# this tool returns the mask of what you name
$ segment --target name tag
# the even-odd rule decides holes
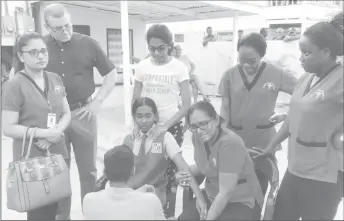
[[[156,153],[161,154],[162,152],[162,143],[152,143],[151,153],[152,151],[152,153]]]
[[[56,124],[56,114],[52,113],[49,113],[47,117],[47,128],[51,128],[55,126]]]

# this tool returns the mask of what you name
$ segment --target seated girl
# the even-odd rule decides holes
[[[166,173],[170,159],[175,163],[179,171],[187,172],[190,169],[182,156],[180,147],[170,132],[167,131],[162,133],[156,138],[152,140],[150,132],[155,126],[155,124],[158,120],[157,106],[153,100],[147,97],[142,97],[134,102],[132,108],[132,115],[139,130],[137,132],[127,135],[124,140],[124,144],[132,148],[134,154],[135,164],[135,174],[128,182],[128,186],[134,189],[139,188],[147,184],[154,186],[156,194],[165,208],[166,208],[166,188],[168,180]],[[205,218],[207,210],[206,202],[198,186],[193,177],[191,177],[190,187],[195,192],[198,211],[200,216]]]

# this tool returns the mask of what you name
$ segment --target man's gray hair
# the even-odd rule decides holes
[[[70,16],[70,15],[67,9],[62,4],[54,3],[55,4],[50,4],[45,7],[43,12],[44,16],[44,19],[46,23],[47,23],[50,17],[56,18],[60,18],[66,16],[64,15]]]

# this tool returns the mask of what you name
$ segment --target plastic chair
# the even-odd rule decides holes
[[[279,173],[277,163],[269,157],[265,157],[253,158],[255,156],[259,154],[259,152],[255,150],[250,149],[249,152],[252,158],[254,163],[255,169],[261,172],[268,178],[268,182],[269,186],[267,193],[265,194],[263,208],[260,209],[265,211],[261,215],[261,220],[272,220],[272,217],[274,209],[275,201],[279,187]],[[187,204],[193,199],[194,195],[190,188],[184,188],[183,193],[183,209],[185,209]],[[205,178],[204,176],[195,176],[196,179],[199,185],[202,184]]]

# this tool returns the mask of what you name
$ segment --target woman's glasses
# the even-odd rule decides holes
[[[46,48],[42,48],[41,50],[34,49],[27,51],[21,51],[24,53],[28,53],[30,56],[35,57],[37,58],[39,55],[40,54],[44,55],[43,56],[47,55],[48,52]]]
[[[197,124],[190,124],[189,126],[189,130],[194,133],[197,132],[198,128],[202,130],[204,130],[208,129],[209,123],[216,117],[213,117],[207,121],[204,121]]]
[[[148,50],[152,53],[155,53],[156,49],[159,53],[162,53],[166,50],[168,46],[166,45],[161,45],[156,47],[154,46],[148,46]]]

